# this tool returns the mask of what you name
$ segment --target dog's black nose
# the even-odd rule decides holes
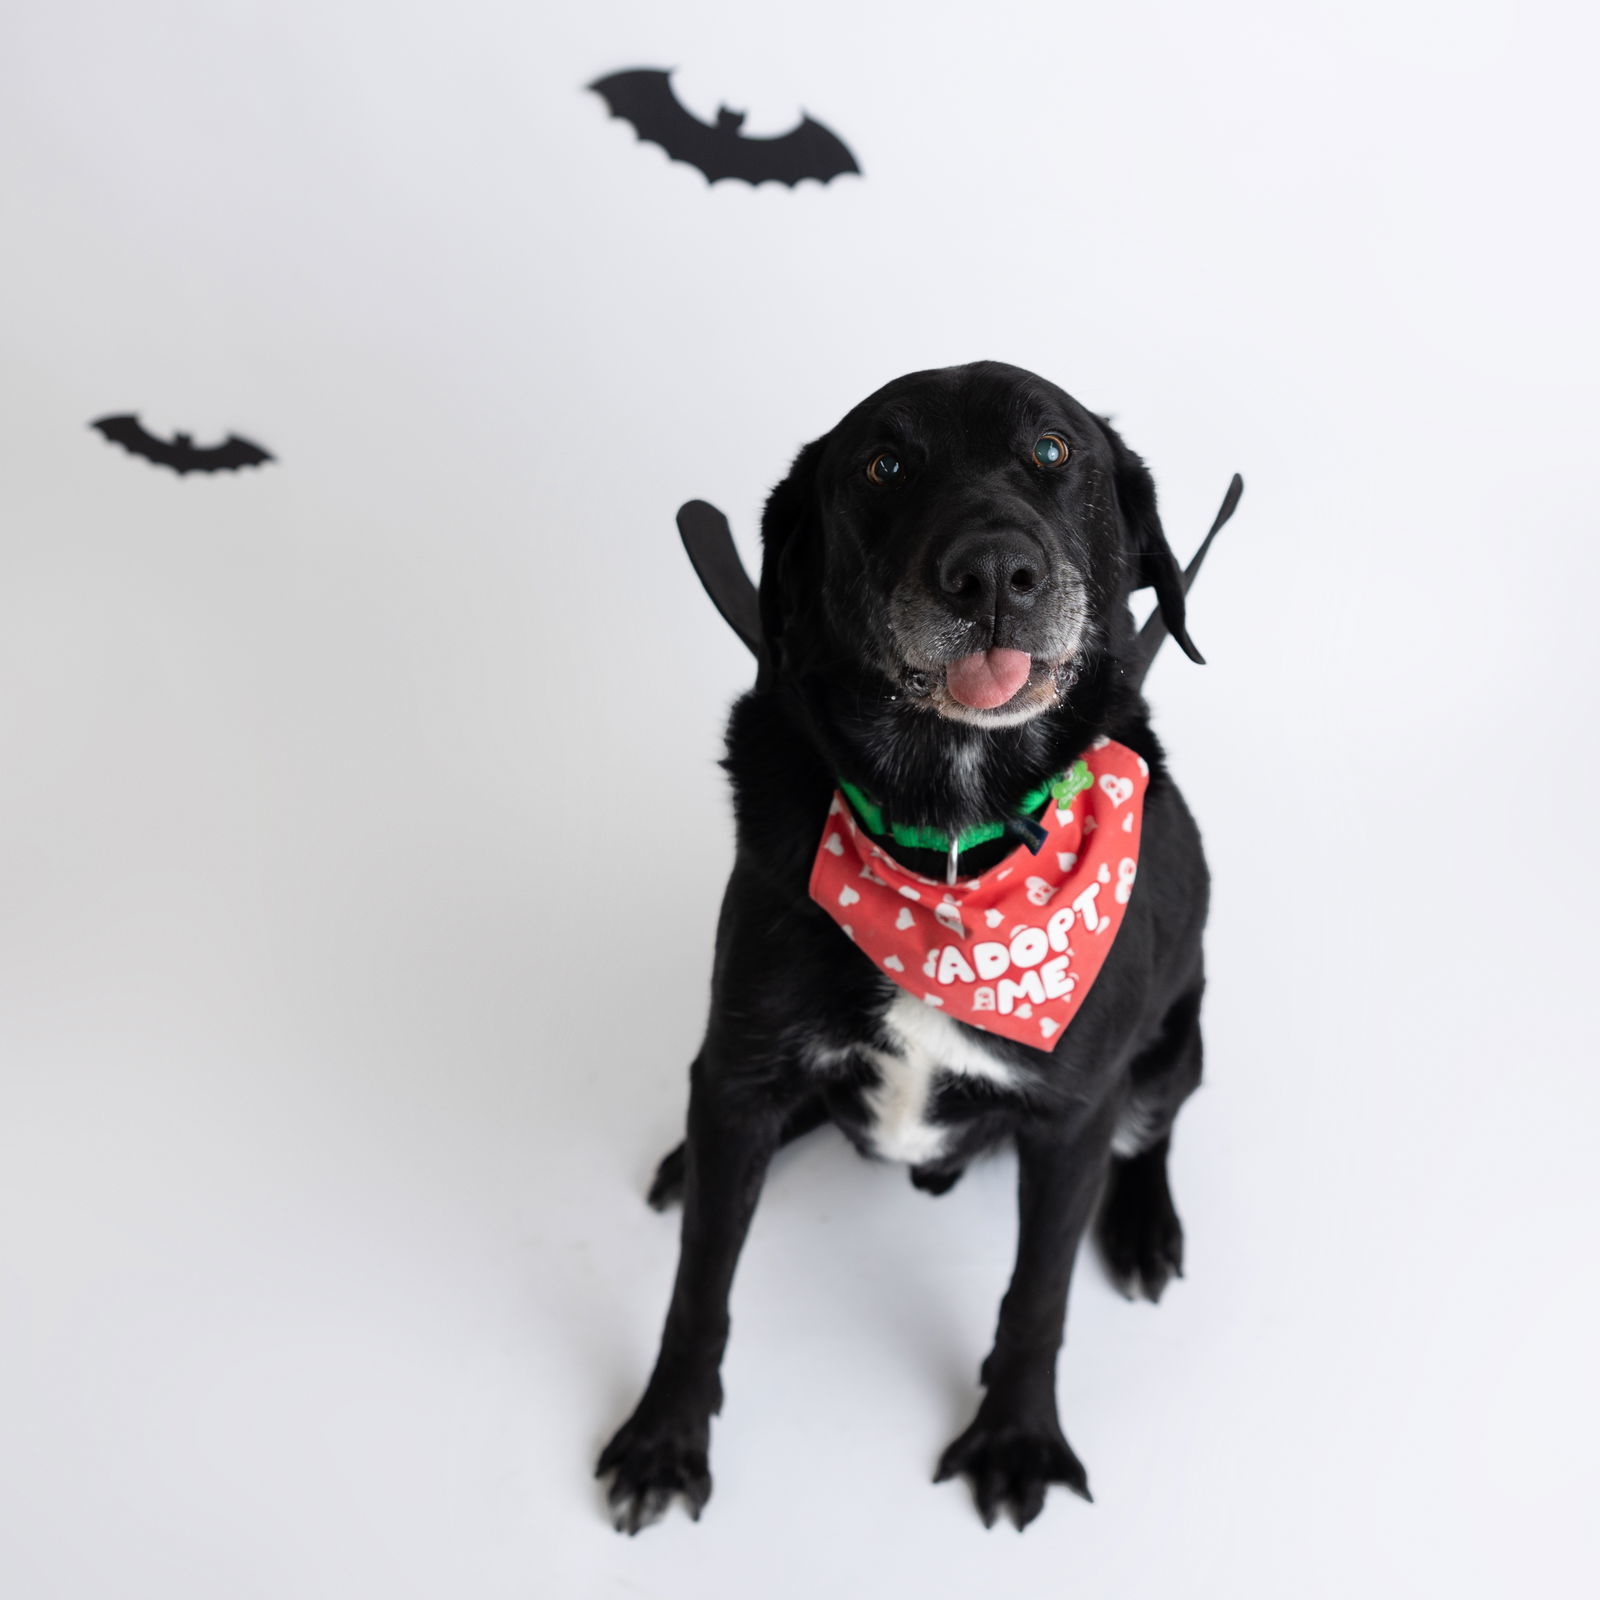
[[[979,531],[960,536],[949,544],[937,561],[936,574],[940,592],[960,616],[968,620],[996,619],[1008,612],[1030,608],[1044,581],[1044,564],[1039,550],[1023,536],[1013,532]]]

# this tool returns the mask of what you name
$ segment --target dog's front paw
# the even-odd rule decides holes
[[[697,1428],[678,1422],[653,1422],[636,1413],[607,1444],[598,1461],[596,1477],[613,1476],[606,1499],[615,1529],[632,1535],[662,1518],[675,1494],[683,1495],[692,1519],[697,1520],[711,1494],[712,1482],[708,1466],[708,1429],[703,1425]]]
[[[993,1526],[1002,1508],[1007,1509],[1019,1531],[1040,1515],[1050,1483],[1061,1483],[1087,1500],[1091,1500],[1085,1468],[1075,1455],[1053,1416],[1047,1423],[989,1414],[981,1406],[976,1420],[943,1452],[934,1481],[938,1483],[963,1473],[971,1480],[976,1505],[986,1527]]]

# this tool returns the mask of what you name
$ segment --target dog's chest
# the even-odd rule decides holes
[[[955,1079],[976,1079],[1001,1089],[1016,1087],[1020,1076],[1016,1067],[978,1034],[961,1028],[937,1009],[897,988],[881,1021],[887,1043],[862,1047],[860,1052],[873,1066],[879,1080],[863,1092],[868,1141],[880,1156],[914,1165],[934,1164],[946,1153],[954,1127],[936,1115],[936,1101],[941,1085]]]

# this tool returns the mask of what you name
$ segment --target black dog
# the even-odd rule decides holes
[[[936,1478],[967,1473],[986,1524],[1006,1505],[1020,1528],[1038,1515],[1051,1482],[1088,1497],[1086,1474],[1058,1424],[1054,1381],[1074,1256],[1098,1200],[1100,1242],[1118,1285],[1155,1301],[1181,1267],[1183,1236],[1167,1183],[1172,1120],[1199,1080],[1207,873],[1197,828],[1167,770],[1138,687],[1147,661],[1126,604],[1131,588],[1154,586],[1161,623],[1198,662],[1184,625],[1184,580],[1161,529],[1151,475],[1109,426],[1050,383],[1008,365],[982,364],[910,375],[880,390],[804,450],[765,508],[759,610],[763,657],[756,688],[734,706],[726,740],[737,815],[737,856],[719,918],[708,1032],[692,1067],[686,1142],[661,1164],[650,1200],[684,1199],[681,1257],[658,1360],[641,1402],[599,1458],[617,1528],[636,1532],[682,1492],[696,1518],[709,1495],[709,1419],[719,1409],[730,1283],[770,1156],[783,1144],[831,1120],[865,1153],[907,1160],[917,1187],[942,1194],[982,1149],[1011,1138],[1019,1151],[1020,1238],[974,1422],[944,1451]],[[840,779],[873,797],[885,818],[950,835],[996,818],[1010,831],[960,854],[962,877],[985,872],[1019,847],[1018,799],[1069,767],[1103,735],[1149,764],[1137,885],[1098,979],[1053,1049],[1037,1049],[955,1022],[888,981],[808,894],[809,874]],[[942,849],[879,840],[900,864],[942,882],[957,864]]]

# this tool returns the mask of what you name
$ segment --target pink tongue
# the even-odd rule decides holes
[[[1025,651],[997,648],[966,656],[950,663],[947,669],[947,684],[952,697],[971,709],[994,709],[1012,698],[1028,678],[1031,668],[1031,656]]]

